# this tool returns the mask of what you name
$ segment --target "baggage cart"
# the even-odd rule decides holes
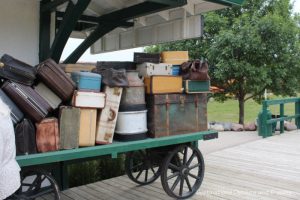
[[[204,162],[203,157],[198,147],[198,140],[210,140],[218,137],[218,132],[210,130],[186,134],[170,136],[158,138],[150,138],[143,140],[124,142],[113,142],[112,144],[49,152],[27,155],[17,156],[17,161],[22,168],[21,175],[22,185],[23,191],[19,190],[13,195],[12,199],[33,199],[51,193],[56,199],[60,199],[58,186],[56,180],[63,190],[68,188],[67,176],[67,165],[72,163],[81,162],[85,160],[94,159],[108,155],[115,159],[120,154],[126,154],[125,165],[125,170],[129,178],[136,183],[142,185],[150,184],[160,177],[163,188],[168,195],[177,199],[184,199],[193,195],[200,188],[204,175]],[[55,175],[56,179],[48,172],[56,171]],[[29,176],[33,177],[31,182],[25,181]],[[49,183],[44,187],[42,183],[47,179]]]

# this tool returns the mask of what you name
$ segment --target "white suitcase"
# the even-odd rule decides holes
[[[72,100],[72,106],[76,107],[87,108],[104,108],[105,104],[105,93],[97,92],[76,91],[75,91]]]
[[[57,108],[61,104],[62,100],[52,91],[44,84],[41,82],[36,87],[35,85],[34,90],[43,98],[47,101],[52,108],[53,110]]]
[[[137,69],[139,72],[139,76],[147,77],[155,75],[172,75],[172,64],[162,63],[157,64],[151,63],[146,62],[146,63],[139,64],[137,65]]]
[[[106,103],[104,108],[100,111],[98,111],[96,130],[96,144],[107,144],[112,143],[117,120],[119,107],[121,99],[123,88],[119,87],[111,88],[105,85],[104,92],[106,95]]]

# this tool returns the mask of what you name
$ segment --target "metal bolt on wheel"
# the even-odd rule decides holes
[[[161,171],[161,179],[162,185],[166,193],[170,196],[177,199],[183,199],[188,198],[195,194],[200,187],[203,180],[204,174],[204,162],[203,157],[201,153],[198,148],[186,145],[180,145],[173,150],[169,154],[165,159]],[[178,160],[179,156],[179,162],[174,162],[174,160]]]
[[[45,171],[43,170],[31,170],[29,171],[21,172],[21,185],[19,189],[16,193],[12,195],[11,199],[33,200],[39,197],[41,197],[47,194],[52,195],[54,200],[60,200],[59,189],[57,184],[54,178]]]
[[[155,181],[160,175],[160,171],[159,160],[161,160],[154,155],[154,154],[147,150],[141,150],[132,152],[126,154],[125,167],[125,169],[126,173],[131,180],[141,185],[146,185],[151,183]]]

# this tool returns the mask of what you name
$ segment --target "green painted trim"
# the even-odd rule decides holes
[[[268,100],[264,101],[266,105],[266,106],[275,105],[282,104],[291,103],[300,102],[300,98],[286,98],[288,99],[284,99]]]
[[[86,0],[82,1],[77,1],[77,5],[72,3],[74,2],[70,1],[66,9],[66,11],[60,26],[56,35],[50,51],[50,57],[57,62],[59,62],[61,56],[64,48],[78,20],[82,14],[89,4],[91,0]]]
[[[264,139],[265,138],[273,135],[272,131],[272,127],[275,123],[280,122],[280,133],[284,133],[284,122],[285,120],[294,119],[298,129],[300,128],[300,102],[300,98],[287,98],[287,99],[267,100],[263,101],[262,111],[259,113],[258,118],[258,123],[259,127],[258,132],[261,137],[262,135]],[[288,104],[286,103],[295,103],[295,115],[285,116],[284,108],[284,104]],[[271,105],[279,105],[280,107],[280,116],[281,117],[272,119],[271,113],[269,109],[267,108]]]
[[[151,138],[143,140],[127,142],[120,142],[107,145],[96,146],[92,147],[86,147],[77,149],[65,150],[43,153],[29,155],[19,156],[15,157],[17,161],[21,167],[34,165],[47,164],[51,163],[85,158],[101,156],[106,155],[118,155],[116,154],[143,149],[152,148],[165,146],[177,144],[186,143],[199,140],[202,140],[204,135],[212,134],[218,132],[214,131],[204,131],[200,132],[171,136],[159,138]]]

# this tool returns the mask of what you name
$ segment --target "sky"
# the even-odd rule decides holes
[[[123,50],[112,52],[99,54],[93,55],[90,54],[90,49],[87,50],[84,54],[79,60],[78,62],[87,62],[108,61],[133,61],[133,56],[134,52],[143,52],[143,48],[135,48],[133,49]],[[62,55],[62,60],[64,60],[82,41],[82,39],[78,39],[70,38],[67,43]],[[300,13],[300,0],[291,0],[291,2],[294,2],[294,7],[293,12],[296,13]]]

